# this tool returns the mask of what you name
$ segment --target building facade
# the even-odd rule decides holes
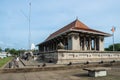
[[[101,50],[103,53],[104,49],[104,38],[107,37],[111,36],[111,34],[96,30],[90,28],[77,19],[76,20],[65,26],[57,31],[53,33],[43,42],[37,45],[39,47],[39,51],[44,58],[44,60],[48,61],[51,60],[56,63],[62,63],[75,62],[73,63],[79,62],[80,64],[81,60],[81,58],[84,62],[84,59],[82,59],[83,56],[82,55],[86,55],[87,57],[87,54],[93,52],[97,52],[96,55],[98,54],[99,55],[100,54],[101,56]],[[81,55],[77,58],[74,57],[77,55]],[[72,59],[71,56],[68,55],[72,55]],[[85,58],[89,59],[88,57]],[[61,55],[62,57],[62,58],[60,57]],[[59,61],[62,60],[62,62]],[[99,54],[98,53],[99,51]],[[95,59],[95,56],[94,57]]]

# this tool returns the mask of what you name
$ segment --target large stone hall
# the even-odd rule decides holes
[[[109,61],[116,60],[120,60],[120,53],[118,52],[108,52],[104,51],[104,38],[112,36],[111,34],[104,32],[98,30],[92,29],[77,19],[76,20],[67,25],[53,33],[43,42],[38,44],[37,46],[39,47],[39,52],[41,56],[41,59],[48,62],[51,61],[58,64],[67,64],[71,62],[74,63],[78,63],[91,62]]]

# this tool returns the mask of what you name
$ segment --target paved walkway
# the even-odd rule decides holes
[[[0,80],[71,80],[80,79],[80,78],[73,75],[73,77],[71,73],[75,72],[73,70],[72,72],[65,70],[67,71],[50,71],[40,72],[36,72],[22,73],[12,73],[0,74]]]
[[[113,69],[108,71],[108,76],[104,77],[97,77],[99,78],[89,77],[87,75],[87,71],[86,71],[79,69],[65,70],[51,71],[46,71],[36,72],[22,73],[0,73],[0,80],[120,80],[120,67],[116,67],[118,68],[113,68]]]

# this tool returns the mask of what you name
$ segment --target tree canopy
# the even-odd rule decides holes
[[[5,52],[9,52],[10,50],[10,48],[5,48]]]
[[[0,46],[0,52],[2,52],[2,48]]]
[[[114,51],[120,51],[120,43],[116,43],[115,45],[114,43]],[[107,51],[113,51],[113,45],[111,45],[107,48],[104,49]]]
[[[18,55],[19,54],[19,50],[13,49],[15,48],[9,49],[11,48],[5,48],[5,52],[7,52],[13,55]]]

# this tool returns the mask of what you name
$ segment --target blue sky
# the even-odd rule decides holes
[[[61,28],[71,22],[75,20],[77,15],[80,21],[81,21],[91,28],[95,29],[109,33],[113,33],[110,31],[113,25],[114,26],[116,27],[115,36],[115,43],[116,43],[120,42],[120,35],[119,37],[120,29],[120,0],[0,0],[0,47],[4,48],[3,49],[7,47],[19,49],[23,48],[28,49],[28,28],[29,30],[28,23],[28,19],[25,17],[28,17],[29,11],[29,2],[31,2],[31,42],[35,44],[37,44],[43,41],[53,32]],[[110,37],[105,39],[105,47],[106,47],[111,44],[112,44],[112,37]]]

